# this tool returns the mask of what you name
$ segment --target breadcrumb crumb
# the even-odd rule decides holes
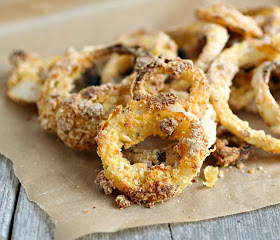
[[[248,173],[253,174],[255,172],[255,168],[251,168],[248,172]]]
[[[235,166],[239,169],[243,169],[246,168],[245,164],[243,163],[239,163]]]
[[[204,172],[204,176],[206,181],[202,181],[204,185],[210,188],[214,187],[217,180],[218,179],[219,169],[218,167],[208,166],[202,171]]]
[[[83,213],[88,214],[90,211],[91,210],[85,209],[83,212]]]

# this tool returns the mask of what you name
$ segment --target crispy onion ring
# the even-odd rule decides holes
[[[56,115],[57,129],[57,133],[60,138],[68,147],[79,150],[83,150],[86,149],[91,151],[96,144],[95,140],[100,122],[107,119],[112,110],[119,105],[125,106],[130,98],[130,92],[131,78],[134,76],[130,76],[119,84],[118,85],[109,83],[98,86],[91,86],[84,89],[77,93],[72,94],[66,101],[62,102],[60,107]]]
[[[173,59],[177,56],[177,46],[175,42],[165,33],[160,31],[150,30],[140,30],[130,34],[120,36],[116,41],[117,42],[131,47],[135,46],[139,46],[145,50],[150,52],[150,54],[156,57],[160,55],[164,55],[165,57]],[[130,56],[121,56],[114,54],[109,60],[103,68],[101,72],[101,82],[102,84],[110,82],[113,83],[118,83],[120,76],[128,72],[132,65],[132,60]]]
[[[215,58],[223,49],[228,40],[229,36],[226,29],[218,24],[201,21],[197,21],[192,23],[187,26],[167,32],[171,37],[177,43],[179,48],[186,52],[187,57],[194,61],[194,66],[201,69],[206,72],[210,64]],[[200,42],[203,37],[206,37],[206,43],[202,50],[198,49],[199,51],[199,56],[197,57],[196,49]]]
[[[264,34],[261,29],[257,24],[254,19],[249,16],[243,15],[240,11],[233,7],[223,4],[214,4],[206,8],[197,10],[195,15],[200,19],[205,21],[217,23],[227,28],[232,32],[240,34],[245,36],[260,37]]]
[[[40,95],[41,88],[45,80],[46,76],[46,72],[58,61],[59,57],[55,57],[51,59],[43,61],[37,55],[20,50],[14,50],[10,56],[10,63],[12,67],[6,87],[6,92],[9,98],[15,102],[19,104],[25,105],[30,104],[35,104]]]
[[[263,29],[264,33],[269,34],[276,34],[280,32],[280,7],[276,6],[273,6],[269,7],[264,7],[250,8],[246,10],[243,11],[243,13],[250,16],[254,18],[258,25]]]
[[[120,44],[117,44],[109,47],[95,48],[86,49],[80,53],[73,50],[68,51],[63,59],[57,63],[50,73],[41,91],[41,95],[37,103],[37,105],[39,112],[39,120],[43,129],[51,132],[55,132],[57,128],[56,115],[57,110],[60,108],[62,102],[71,96],[71,91],[74,87],[74,83],[86,70],[86,69],[91,67],[94,61],[108,55],[115,53],[126,55],[131,55],[135,57],[135,61],[137,61],[136,67],[141,67],[151,60],[150,55],[138,47],[126,47]]]
[[[269,135],[266,135],[264,131],[260,130],[261,131],[254,130],[250,128],[248,122],[240,120],[231,110],[228,104],[228,101],[230,93],[230,87],[234,76],[238,71],[240,66],[256,64],[266,60],[273,59],[277,56],[278,52],[272,45],[261,40],[255,40],[248,40],[241,43],[237,43],[230,48],[223,51],[219,57],[215,59],[210,68],[207,75],[210,82],[211,90],[211,96],[210,98],[216,112],[219,120],[223,126],[224,126],[231,132],[238,137],[251,144],[260,147],[269,152],[280,153],[280,140],[276,139]]]
[[[270,75],[273,70],[280,67],[280,61],[275,61],[273,62],[265,62],[256,69],[252,79],[252,86],[254,90],[256,104],[258,108],[260,114],[267,125],[271,130],[271,131],[275,133],[280,134],[280,107],[270,92],[268,84],[270,79]]]
[[[187,85],[189,82],[192,86],[188,98],[181,100],[181,103],[184,107],[186,111],[194,113],[198,116],[202,117],[208,105],[209,95],[209,88],[208,81],[204,74],[202,70],[194,68],[192,60],[183,60],[178,58],[173,60],[163,59],[158,59],[158,61],[153,62],[144,69],[141,72],[136,78],[133,84],[132,89],[132,95],[133,99],[137,101],[140,100],[148,94],[145,88],[145,82],[149,81],[157,75],[163,75],[161,74],[169,75],[173,78],[185,80]]]
[[[108,180],[113,182],[114,186],[133,201],[138,203],[142,202],[150,204],[168,199],[180,193],[187,185],[191,184],[191,180],[196,176],[205,158],[209,155],[208,144],[208,138],[198,118],[193,113],[186,113],[184,109],[176,100],[173,94],[166,95],[161,94],[156,96],[150,95],[138,101],[131,100],[125,108],[120,106],[114,109],[108,120],[102,125],[97,138],[97,142],[98,146],[97,151],[102,160],[105,175]],[[122,154],[122,146],[126,149],[142,141],[147,137],[153,135],[158,135],[163,138],[167,137],[171,140],[179,140],[176,150],[180,157],[178,166],[175,170],[170,166],[158,165],[148,168],[146,164],[140,163],[132,165]],[[162,122],[172,118],[177,124],[171,133],[160,127]]]
[[[176,144],[171,144],[166,147],[162,148],[148,149],[142,148],[138,148],[135,146],[132,147],[123,151],[123,156],[130,160],[131,164],[138,163],[145,163],[149,167],[156,165],[162,164],[171,166],[174,168],[178,166],[179,160],[179,156],[174,149],[176,149]],[[216,113],[213,108],[211,104],[209,104],[204,115],[200,120],[201,123],[204,129],[205,133],[209,138],[208,145],[208,150],[216,141]],[[172,126],[173,121],[166,121],[161,123],[160,127],[162,128],[169,129],[173,130],[174,126]]]

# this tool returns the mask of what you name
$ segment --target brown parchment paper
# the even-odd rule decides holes
[[[71,10],[28,20],[0,24],[0,152],[13,161],[16,175],[26,189],[29,199],[35,202],[50,215],[56,226],[55,239],[73,239],[92,232],[109,232],[131,227],[163,223],[196,221],[253,210],[270,205],[280,203],[280,155],[271,155],[255,148],[244,173],[235,168],[224,170],[225,177],[217,182],[215,188],[209,189],[202,185],[200,181],[185,189],[182,194],[162,204],[156,204],[153,209],[148,209],[143,206],[135,205],[122,211],[118,210],[114,201],[114,195],[108,197],[93,183],[97,174],[101,169],[101,163],[96,153],[74,151],[63,145],[55,135],[49,134],[40,129],[37,119],[36,108],[18,106],[5,97],[4,89],[9,69],[7,58],[10,51],[15,48],[22,48],[39,53],[45,57],[60,53],[68,46],[80,47],[84,45],[89,45],[111,41],[120,33],[130,32],[141,27],[164,29],[174,26],[184,25],[192,19],[196,8],[213,3],[213,1],[198,0],[194,1],[172,1],[164,0],[114,1],[95,4],[87,4]],[[247,1],[225,1],[240,7],[280,3],[272,0],[261,1],[257,0]],[[258,118],[244,114],[243,118],[249,119],[253,127],[265,128],[263,122]],[[262,166],[267,172],[257,171],[253,174],[246,173],[248,169]],[[91,211],[87,214],[83,213],[84,208]]]

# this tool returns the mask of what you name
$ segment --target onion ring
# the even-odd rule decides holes
[[[141,30],[127,35],[123,35],[117,38],[116,42],[132,47],[135,46],[139,46],[145,50],[150,52],[151,55],[157,57],[160,55],[164,55],[165,57],[173,59],[177,56],[177,46],[175,42],[166,34],[164,32],[148,30]],[[119,83],[119,77],[127,72],[131,67],[133,61],[132,61],[130,56],[113,55],[106,64],[103,68],[101,72],[101,82],[102,84],[110,82],[113,83]]]
[[[10,56],[10,62],[12,66],[10,73],[9,78],[6,85],[6,93],[10,99],[19,104],[26,105],[31,104],[35,104],[38,99],[40,95],[41,88],[46,78],[46,74],[53,65],[58,61],[59,57],[55,57],[51,59],[43,61],[37,55],[20,50],[14,50]]]
[[[258,108],[260,114],[267,125],[271,130],[271,131],[275,133],[280,134],[280,107],[270,92],[268,84],[271,71],[275,69],[280,67],[280,61],[275,61],[273,62],[265,62],[255,69],[254,74],[252,80],[252,86],[254,90],[256,104]]]
[[[256,64],[266,60],[274,59],[278,53],[274,46],[261,40],[257,40],[251,39],[252,40],[247,40],[241,43],[237,43],[230,48],[223,51],[219,57],[215,59],[210,68],[207,75],[210,82],[211,90],[211,95],[210,99],[217,114],[220,123],[236,136],[253,145],[260,147],[269,152],[280,153],[280,140],[276,139],[269,135],[266,135],[264,131],[260,130],[261,131],[254,130],[250,128],[248,122],[240,120],[231,110],[228,104],[228,101],[230,93],[230,87],[233,77],[237,73],[240,66]]]
[[[119,105],[125,106],[130,98],[130,88],[132,75],[130,77],[122,81],[120,84],[116,85],[110,83],[99,86],[91,86],[84,89],[77,93],[72,94],[68,99],[62,102],[60,107],[56,114],[57,130],[57,134],[62,141],[69,147],[74,149],[81,150],[88,149],[90,152],[96,144],[95,140],[100,122],[107,119],[112,110]]]
[[[210,64],[215,58],[223,49],[228,40],[229,36],[226,29],[218,24],[201,21],[196,21],[183,28],[176,29],[172,31],[167,32],[171,37],[178,44],[179,48],[185,50],[187,54],[188,58],[194,61],[194,66],[201,69],[206,72]],[[188,54],[192,52],[196,52],[196,48],[197,44],[202,41],[198,41],[205,36],[206,38],[206,44],[203,48],[201,52],[199,50],[199,57],[194,56],[197,55],[196,53]]]
[[[153,149],[149,149],[137,148],[134,146],[130,148],[123,151],[123,156],[130,160],[131,164],[138,163],[145,163],[149,167],[162,164],[172,166],[170,167],[176,168],[178,165],[180,157],[176,151],[176,144],[171,144],[166,147],[158,149],[157,148]],[[209,104],[204,115],[200,120],[206,134],[209,138],[208,145],[208,150],[216,141],[216,113],[213,108],[211,104]],[[167,127],[171,129],[175,127],[172,122],[167,122]],[[163,128],[162,121],[160,127]]]
[[[157,75],[167,74],[173,77],[177,80],[181,79],[186,81],[186,84],[190,83],[192,85],[190,93],[187,99],[181,100],[181,103],[184,107],[186,111],[191,112],[195,114],[199,117],[202,117],[208,105],[209,95],[209,88],[208,81],[203,71],[199,69],[195,69],[191,60],[183,60],[178,58],[173,60],[163,59],[158,59],[158,61],[153,62],[145,67],[136,78],[132,86],[132,98],[137,101],[140,100],[148,94],[144,86],[145,82],[153,78]]]
[[[149,54],[138,47],[126,47],[120,44],[117,44],[112,46],[103,48],[88,48],[79,53],[72,49],[67,52],[64,58],[55,65],[49,75],[41,91],[41,95],[37,103],[37,105],[39,112],[39,120],[43,129],[52,132],[56,132],[57,127],[56,116],[56,112],[60,107],[61,103],[71,96],[71,92],[74,83],[86,69],[91,67],[95,60],[108,55],[115,53],[135,56],[135,61],[137,61],[136,67],[141,67],[151,60],[151,58]]]
[[[270,7],[264,7],[250,8],[246,10],[243,11],[243,13],[250,16],[254,18],[257,23],[263,30],[265,34],[269,34],[271,35],[276,34],[280,32],[280,7],[276,6],[272,6]]]
[[[198,118],[194,114],[185,112],[184,108],[175,100],[175,96],[171,94],[167,95],[161,94],[157,96],[150,95],[138,101],[130,100],[127,106],[124,108],[120,106],[114,109],[108,120],[103,123],[97,137],[97,142],[98,146],[97,151],[102,160],[105,176],[108,180],[113,182],[114,186],[133,201],[138,203],[143,202],[149,205],[173,197],[181,192],[187,185],[191,184],[191,180],[196,176],[204,160],[210,154],[207,148],[208,142],[208,138],[203,129]],[[171,140],[178,140],[177,151],[180,157],[178,166],[175,170],[170,166],[159,165],[148,168],[146,164],[140,163],[132,165],[128,160],[124,158],[121,150],[122,146],[126,149],[142,141],[150,135],[158,135],[163,138],[167,137]],[[174,128],[171,135],[160,128],[161,122],[171,118],[179,124]]]
[[[205,21],[212,22],[219,24],[227,28],[232,32],[240,34],[244,36],[260,37],[264,34],[261,29],[257,24],[254,19],[249,16],[243,15],[240,11],[233,7],[223,4],[214,4],[206,8],[197,10],[195,15],[200,19]]]

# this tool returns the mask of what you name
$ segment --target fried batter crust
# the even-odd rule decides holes
[[[48,72],[52,67],[59,59],[59,57],[55,57],[51,59],[45,60],[41,60],[37,55],[21,50],[15,50],[11,53],[9,61],[12,66],[8,80],[6,86],[6,93],[10,99],[19,104],[26,105],[31,104],[35,104],[38,99],[40,95],[41,88],[46,78]]]
[[[178,45],[179,49],[185,51],[188,58],[194,61],[194,67],[202,69],[200,70],[206,71],[211,63],[223,49],[228,40],[229,36],[226,29],[218,24],[201,21],[197,21],[192,23],[185,27],[179,28],[172,31],[167,32],[175,41]],[[204,46],[202,46],[202,50],[199,48],[201,41],[205,36],[206,42]]]
[[[217,23],[227,28],[231,31],[245,36],[260,37],[264,34],[261,29],[257,24],[254,19],[249,16],[243,15],[240,11],[233,7],[223,4],[214,4],[206,8],[197,10],[195,15],[200,19],[205,21]]]
[[[133,33],[121,36],[116,39],[116,42],[132,47],[135,46],[139,46],[145,50],[151,53],[154,57],[158,57],[160,55],[164,55],[165,57],[173,59],[177,56],[177,46],[175,42],[165,33],[160,31],[152,30],[140,30]],[[132,61],[130,56],[122,56],[115,54],[111,56],[111,57],[102,70],[101,75],[101,84],[112,82],[110,83],[117,83],[119,80],[119,76],[127,72],[132,65]]]
[[[189,96],[185,99],[181,99],[181,104],[184,106],[185,110],[197,114],[200,118],[205,111],[207,107],[209,96],[209,88],[208,81],[203,72],[199,69],[195,69],[191,60],[183,60],[178,58],[173,60],[159,58],[158,60],[153,62],[145,67],[138,75],[135,79],[132,86],[132,96],[134,100],[139,100],[147,96],[147,91],[145,88],[145,83],[156,76],[163,74],[167,74],[177,79],[181,79],[191,84],[191,90]],[[168,84],[166,84],[168,89]],[[159,102],[162,103],[162,101]]]
[[[56,114],[60,107],[63,101],[67,101],[72,95],[71,91],[74,86],[75,80],[79,78],[87,69],[91,67],[94,61],[108,55],[115,53],[126,55],[131,55],[135,57],[135,67],[140,69],[145,62],[142,58],[147,58],[152,59],[149,54],[138,47],[127,47],[119,44],[107,47],[91,48],[85,48],[80,54],[71,48],[62,59],[53,68],[41,91],[41,95],[37,103],[39,114],[39,120],[43,129],[52,132],[56,132],[57,129]]]
[[[272,62],[265,62],[256,69],[252,81],[252,86],[254,91],[256,104],[260,114],[271,131],[277,134],[280,134],[280,107],[277,102],[274,98],[271,93],[268,85],[270,78],[271,72],[275,69],[280,68],[280,61],[274,61]]]
[[[106,195],[110,195],[112,193],[114,188],[115,188],[112,181],[110,181],[106,178],[103,170],[99,172],[97,176],[97,179],[95,180],[95,184],[104,190],[104,191]]]
[[[250,128],[248,122],[243,121],[233,114],[228,104],[228,101],[230,93],[230,87],[234,76],[238,71],[240,66],[258,64],[269,59],[275,59],[278,54],[277,46],[275,46],[275,40],[273,37],[272,40],[246,40],[241,43],[237,43],[230,48],[224,50],[221,54],[212,64],[207,75],[210,82],[212,92],[211,93],[211,101],[217,114],[218,118],[222,125],[235,135],[250,144],[260,147],[269,152],[280,153],[280,140],[265,134],[265,132],[261,130],[257,131]]]
[[[160,202],[178,194],[188,185],[199,170],[204,159],[209,153],[207,148],[208,142],[208,138],[203,128],[195,115],[186,112],[178,102],[172,103],[168,100],[169,96],[165,96],[164,104],[159,104],[161,108],[154,107],[149,104],[150,98],[144,99],[137,101],[130,100],[127,106],[124,108],[120,106],[116,108],[110,116],[108,120],[103,123],[97,137],[98,150],[98,154],[101,158],[106,178],[113,182],[116,188],[131,199],[131,201],[149,203]],[[179,140],[177,151],[180,157],[178,166],[175,170],[170,166],[166,166],[162,164],[150,167],[142,163],[131,164],[123,155],[121,150],[122,146],[126,149],[142,141],[150,135],[158,135],[164,138],[168,136],[170,140]],[[160,120],[171,117],[177,120],[178,125],[171,136],[170,136],[160,130]],[[178,110],[175,112],[167,110],[176,104],[173,108]],[[154,102],[164,100],[155,96]]]

